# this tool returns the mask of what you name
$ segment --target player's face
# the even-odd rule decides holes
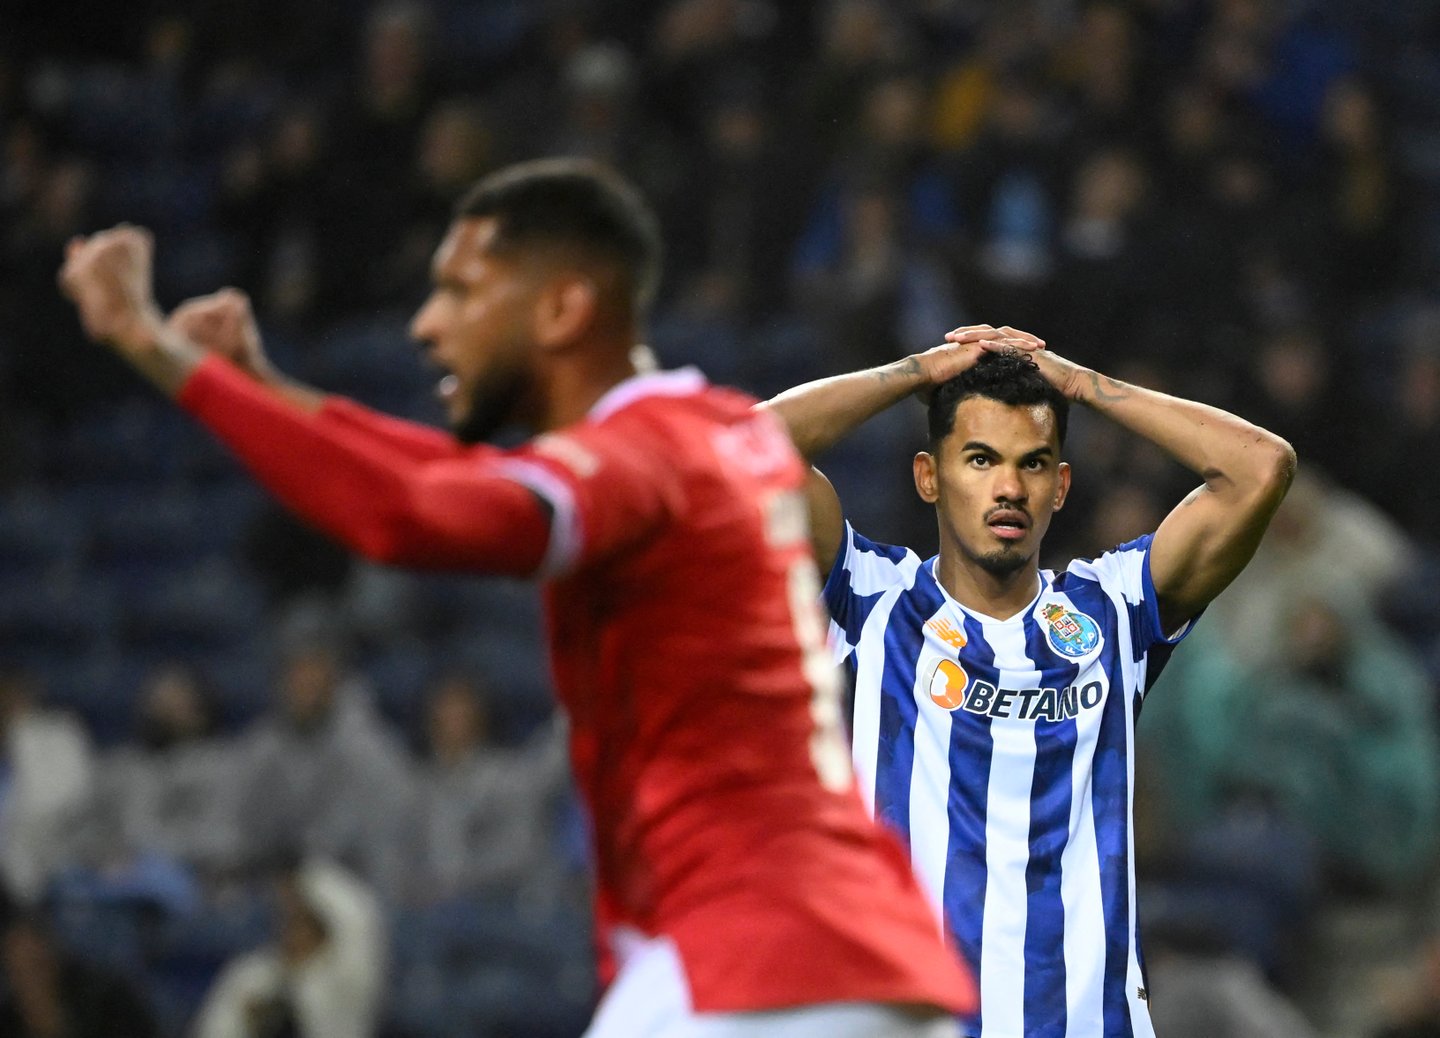
[[[923,499],[937,506],[943,552],[956,552],[991,575],[1002,578],[1032,565],[1054,511],[1062,506],[1070,484],[1069,466],[1060,461],[1058,435],[1053,411],[1044,405],[1015,406],[981,397],[969,397],[957,406],[954,425],[935,456],[924,452],[915,458],[915,486]]]
[[[536,349],[533,323],[539,282],[534,272],[516,258],[495,255],[489,248],[497,229],[494,218],[457,219],[436,252],[432,267],[434,288],[412,322],[410,334],[425,345],[429,359],[444,372],[438,387],[453,432],[465,443],[479,442],[509,423],[524,420],[534,402]]]

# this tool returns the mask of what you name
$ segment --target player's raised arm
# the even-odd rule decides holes
[[[1154,444],[1205,480],[1160,523],[1151,547],[1150,566],[1164,630],[1172,632],[1194,617],[1235,578],[1252,557],[1270,521],[1290,485],[1296,466],[1296,454],[1285,439],[1218,408],[1120,382],[1045,350],[1016,345],[1028,352],[1046,378],[1069,399],[1086,405]],[[957,345],[972,341],[974,330],[961,328],[946,337]]]
[[[120,227],[70,244],[60,278],[63,290],[75,302],[87,334],[109,346],[214,432],[283,503],[357,552],[379,561],[429,567],[448,566],[491,572],[529,574],[539,568],[549,543],[551,512],[529,489],[471,455],[422,460],[384,440],[327,419],[266,387],[228,361],[208,353],[164,321],[150,291],[151,238],[142,228]]]
[[[856,372],[816,380],[785,391],[759,405],[781,419],[800,454],[809,462],[875,415],[914,394],[925,395],[936,386],[971,367],[984,351],[1004,348],[1009,342],[1039,349],[1045,343],[1031,334],[1007,327],[997,329],[987,324],[960,329],[969,334],[964,342],[944,344],[894,362]],[[813,470],[807,488],[813,550],[823,573],[832,565],[843,535],[843,511],[831,483],[819,470]]]
[[[321,420],[399,451],[416,461],[435,460],[458,456],[459,448],[453,437],[439,429],[376,412],[352,400],[327,393],[297,381],[278,370],[266,354],[248,296],[237,289],[228,288],[183,302],[169,315],[166,328],[211,353],[224,357],[252,378],[294,406],[319,416]]]
[[[258,382],[272,389],[303,410],[317,412],[324,406],[327,395],[321,391],[284,376],[272,363],[265,351],[248,296],[235,288],[224,288],[216,292],[187,300],[174,309],[165,323],[168,329],[207,351],[224,357]]]

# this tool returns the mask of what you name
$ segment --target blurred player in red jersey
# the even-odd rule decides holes
[[[127,226],[71,242],[60,279],[90,335],[109,345],[216,434],[285,504],[364,555],[396,564],[545,578],[554,684],[571,721],[572,765],[594,820],[602,973],[617,971],[588,1033],[591,1038],[794,1036],[940,1038],[954,1033],[949,1014],[973,1009],[974,985],[947,947],[900,848],[867,821],[851,779],[834,676],[826,656],[802,495],[806,471],[777,421],[740,393],[708,386],[697,370],[654,371],[638,342],[658,274],[655,218],[628,185],[588,164],[552,160],[509,168],[482,181],[465,197],[433,263],[435,289],[414,318],[412,332],[444,374],[440,386],[455,437],[389,417],[287,380],[269,366],[243,296],[229,291],[184,304],[165,321],[152,296],[150,236]],[[511,422],[541,434],[514,450],[478,442]]]

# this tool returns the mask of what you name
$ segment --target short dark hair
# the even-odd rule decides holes
[[[1059,443],[1063,446],[1067,429],[1069,402],[1040,372],[1034,361],[1022,353],[985,352],[970,368],[939,386],[932,396],[928,411],[929,440],[932,453],[953,429],[956,410],[963,400],[977,396],[1013,406],[1043,405],[1050,407],[1055,417]]]
[[[618,265],[629,286],[636,315],[646,314],[658,286],[662,247],[658,219],[636,188],[615,172],[595,162],[577,159],[542,159],[512,165],[480,179],[461,199],[454,212],[457,218],[495,217],[498,229],[490,247],[499,251],[538,244],[560,245]]]

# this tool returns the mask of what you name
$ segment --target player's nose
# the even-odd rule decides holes
[[[433,298],[428,300],[420,307],[412,318],[408,330],[409,336],[423,352],[428,350],[435,340],[437,330],[435,325],[434,304]]]
[[[992,485],[992,492],[996,501],[1021,502],[1026,498],[1024,483],[1017,468],[1009,465],[997,465],[994,469],[995,476]]]

